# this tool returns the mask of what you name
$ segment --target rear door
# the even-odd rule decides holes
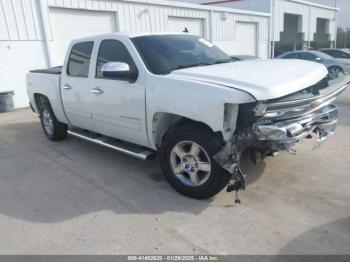
[[[65,66],[62,71],[61,82],[61,94],[63,106],[68,119],[72,125],[88,129],[90,129],[91,125],[90,100],[90,81],[89,74],[91,63],[91,58],[94,45],[94,41],[87,41],[74,44],[71,49],[70,53]]]
[[[135,62],[125,43],[127,40],[118,37],[113,39],[105,39],[100,42],[96,55],[95,68],[91,85],[91,107],[92,119],[96,131],[102,134],[117,138],[138,144],[148,146],[148,143],[145,120],[145,78],[141,71],[137,67]],[[102,66],[109,62],[120,62],[127,63],[129,67],[139,71],[137,80],[133,82],[123,79],[104,77],[101,70]],[[98,93],[92,91],[99,90]]]

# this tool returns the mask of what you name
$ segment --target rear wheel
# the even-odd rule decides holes
[[[339,73],[340,74],[342,73],[342,69],[341,68],[336,66],[333,66],[328,69],[329,73],[328,75],[330,79],[335,79],[339,77]]]
[[[39,104],[39,108],[41,123],[44,132],[48,139],[52,141],[59,141],[65,139],[67,135],[67,129],[68,129],[67,125],[58,121],[53,112],[50,104],[48,100],[45,98],[46,99],[41,99],[41,103]]]
[[[160,152],[161,154],[161,163],[162,169],[168,181],[176,190],[182,194],[192,198],[203,199],[210,198],[222,190],[226,186],[232,176],[218,164],[213,157],[222,147],[222,143],[220,139],[206,128],[202,126],[194,124],[190,124],[182,126],[167,134],[163,140]]]

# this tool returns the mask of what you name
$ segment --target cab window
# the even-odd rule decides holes
[[[121,62],[125,63],[129,65],[131,70],[137,70],[134,62],[129,52],[123,43],[117,40],[105,40],[101,42],[101,44],[98,53],[96,69],[96,77],[99,78],[104,78],[102,70],[101,71],[103,65],[109,62]]]
[[[332,50],[323,50],[321,51],[335,58],[341,58],[337,56],[340,54],[338,54]]]
[[[80,42],[82,43],[78,43],[73,46],[69,57],[67,69],[67,73],[69,76],[78,77],[88,78],[92,51],[93,50],[94,42]]]
[[[299,59],[311,61],[315,61],[317,60],[317,56],[314,54],[305,52],[301,52],[299,56],[301,58]]]
[[[348,54],[345,52],[340,51],[336,50],[328,50],[324,52],[327,53],[327,54],[332,56],[332,57],[340,59],[350,59],[350,54]]]
[[[283,58],[288,59],[297,59],[298,58],[298,54],[296,53],[292,53],[288,54]]]

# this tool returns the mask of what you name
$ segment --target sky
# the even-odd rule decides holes
[[[345,28],[350,28],[350,0],[309,0],[307,1],[335,6],[335,2],[337,5],[340,9],[339,16],[338,25]],[[213,1],[218,1],[216,0],[175,0],[173,1],[178,1],[192,3],[201,3]]]

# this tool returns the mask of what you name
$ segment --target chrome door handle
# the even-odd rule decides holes
[[[68,90],[70,90],[72,88],[69,84],[65,84],[64,86],[63,84],[63,89]]]
[[[103,90],[97,87],[95,89],[94,87],[91,91],[91,93],[96,94],[102,94],[105,92]]]

